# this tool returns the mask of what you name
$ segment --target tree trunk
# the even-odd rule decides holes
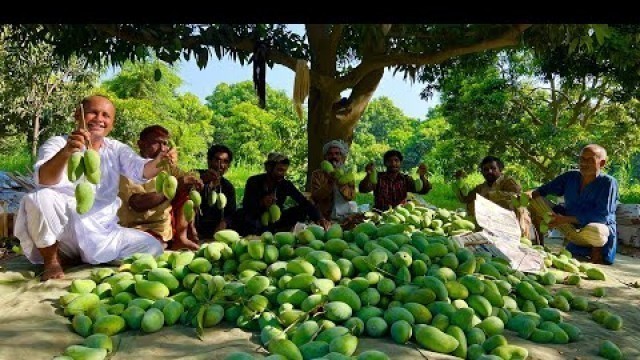
[[[32,159],[35,159],[37,155],[38,145],[38,141],[40,129],[40,115],[35,115],[33,121],[33,129],[31,141],[31,155]]]
[[[308,156],[306,190],[310,191],[310,184],[311,174],[314,170],[319,168],[319,164],[323,160],[322,147],[328,141],[340,139],[351,145],[355,128],[366,108],[382,77],[384,70],[376,70],[367,75],[354,87],[347,101],[341,102],[339,91],[321,91],[316,88],[312,87],[309,94],[308,123],[307,131],[308,139]]]

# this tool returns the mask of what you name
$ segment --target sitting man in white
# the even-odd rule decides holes
[[[163,252],[163,245],[151,235],[139,230],[124,228],[118,225],[117,211],[122,201],[117,197],[119,186],[119,178],[121,174],[139,183],[143,183],[157,175],[161,170],[156,166],[164,159],[170,160],[167,152],[161,152],[155,159],[145,159],[123,143],[107,137],[113,128],[115,119],[115,108],[112,102],[104,96],[94,95],[84,99],[74,115],[79,128],[67,136],[56,136],[49,139],[40,147],[34,169],[34,176],[37,189],[23,198],[16,220],[15,233],[20,242],[26,256],[32,263],[44,264],[44,272],[41,277],[42,281],[64,278],[63,265],[67,262],[80,260],[92,264],[105,263],[124,258],[137,252],[148,253],[156,256]],[[73,153],[86,150],[85,144],[89,144],[99,155],[101,176],[96,185],[91,184],[95,191],[95,200],[91,209],[81,215],[76,212],[76,200],[74,195],[76,183],[70,181],[67,175],[67,163]]]

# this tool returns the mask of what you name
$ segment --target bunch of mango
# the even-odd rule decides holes
[[[196,211],[200,211],[200,208],[202,200],[200,194],[197,190],[193,189],[189,192],[189,199],[185,203],[183,207],[183,213],[187,222],[192,222],[195,218]]]
[[[467,196],[472,189],[470,185],[462,179],[458,179],[452,183],[452,189],[455,195],[459,192],[464,196]]]
[[[208,201],[209,206],[213,206],[215,204],[218,209],[223,210],[226,206],[227,202],[227,198],[225,194],[221,191],[220,192],[212,191],[211,191]]]
[[[92,149],[87,149],[84,153],[80,152],[74,152],[68,160],[67,167],[67,174],[69,181],[74,182],[84,179],[85,180],[76,185],[75,191],[76,205],[76,210],[78,214],[83,214],[87,212],[92,208],[95,201],[95,192],[94,188],[91,184],[97,185],[100,181],[101,176],[100,163],[100,156],[98,152]]]
[[[354,169],[350,168],[341,167],[337,169],[327,160],[323,160],[320,165],[320,168],[325,172],[332,174],[334,174],[340,185],[344,185],[345,184],[354,182],[356,174]]]
[[[177,190],[178,185],[178,181],[176,177],[170,174],[165,170],[163,170],[156,176],[155,189],[157,193],[162,194],[170,201],[174,198]]]
[[[389,359],[388,355],[375,350],[359,351],[359,337],[388,338],[399,344],[413,342],[425,349],[466,359],[527,359],[527,347],[509,344],[503,333],[508,331],[536,343],[564,344],[581,340],[581,329],[567,321],[569,311],[589,312],[609,329],[618,330],[623,324],[610,311],[604,313],[602,302],[590,300],[566,290],[554,291],[551,286],[575,276],[589,280],[605,279],[605,274],[597,268],[581,264],[566,252],[554,254],[541,247],[548,270],[538,275],[525,274],[510,267],[508,261],[461,247],[452,238],[422,231],[413,225],[365,222],[348,231],[335,224],[327,231],[314,224],[295,234],[290,232],[264,233],[259,237],[242,238],[233,229],[216,232],[214,242],[205,244],[197,251],[166,252],[156,258],[146,254],[132,255],[117,271],[111,268],[94,269],[90,279],[76,279],[60,302],[75,331],[86,338],[84,344],[70,346],[64,353],[73,358],[103,359],[111,349],[108,337],[129,330],[151,333],[176,324],[193,326],[200,337],[209,328],[224,322],[258,333],[261,343],[270,353],[269,359]],[[620,349],[608,341],[601,352],[609,359],[619,359]],[[254,359],[254,353],[231,353],[226,359]],[[453,216],[435,211],[432,221]]]
[[[377,224],[383,224],[387,223],[407,225],[411,231],[420,230],[428,235],[453,236],[475,231],[476,226],[473,218],[468,216],[465,211],[453,211],[442,208],[430,208],[416,205],[412,201],[405,204],[399,205],[382,213],[372,212],[366,212],[365,215],[371,221]]]
[[[274,203],[269,207],[267,211],[263,212],[261,216],[261,223],[263,226],[267,226],[276,222],[280,219],[281,215],[281,211],[280,207],[276,204]]]

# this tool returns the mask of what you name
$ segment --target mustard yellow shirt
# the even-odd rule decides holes
[[[172,207],[170,201],[165,201],[153,208],[143,212],[136,211],[129,206],[129,200],[132,195],[155,192],[156,177],[143,184],[137,184],[126,177],[120,175],[119,191],[118,195],[123,202],[117,213],[121,226],[138,229],[144,231],[152,231],[162,237],[163,241],[168,241],[172,239],[173,235],[171,224],[171,214]],[[179,171],[176,169],[171,171],[173,176],[180,176]]]

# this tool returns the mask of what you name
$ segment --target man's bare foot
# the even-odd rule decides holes
[[[593,247],[591,251],[591,262],[595,264],[603,264],[603,258],[602,251],[602,247]]]
[[[44,272],[41,276],[41,281],[46,281],[50,279],[63,279],[65,275],[62,266],[58,263],[48,263],[50,264],[45,264]]]
[[[195,250],[193,251],[198,250],[200,246],[196,243],[188,239],[174,239],[171,244],[170,247],[171,250],[178,250],[182,249]]]

